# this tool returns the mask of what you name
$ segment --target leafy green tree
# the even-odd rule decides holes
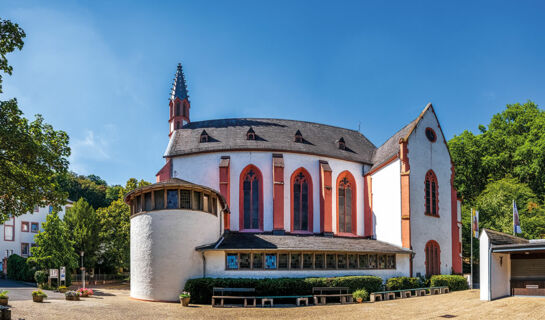
[[[65,214],[64,219],[70,240],[74,243],[73,247],[76,254],[78,254],[82,251],[85,253],[84,266],[89,269],[95,267],[97,253],[99,242],[98,233],[99,235],[99,226],[97,216],[94,209],[81,197],[77,202],[74,203],[73,207],[69,208]]]
[[[0,192],[2,197],[0,203],[0,223],[4,222],[9,214],[17,216],[32,210],[37,205],[52,205],[58,209],[65,203],[66,194],[59,189],[54,176],[66,172],[68,165],[67,157],[71,154],[68,145],[68,135],[62,131],[55,131],[52,126],[46,123],[40,115],[36,115],[35,120],[31,122],[24,117],[22,112],[18,107],[16,98],[8,101],[0,101]],[[10,21],[0,19],[0,70],[10,75],[14,69],[9,65],[6,55],[17,49],[21,50],[24,43],[25,33],[17,24]],[[0,94],[2,91],[2,77],[0,73]]]
[[[98,209],[97,214],[100,225],[100,238],[99,261],[101,268],[105,271],[114,272],[122,268],[128,269],[130,261],[130,210],[128,205],[124,203],[123,195],[137,188],[151,184],[143,180],[139,180],[132,178],[127,181],[125,188],[119,189],[118,199],[114,201],[107,207]]]
[[[0,222],[5,221],[8,212],[17,216],[33,210],[35,205],[53,205],[56,209],[65,204],[67,194],[60,189],[55,176],[66,173],[68,166],[67,158],[70,154],[69,141],[68,135],[62,131],[55,131],[51,125],[44,123],[44,119],[39,115],[31,122],[24,118],[16,100],[0,101],[0,188],[2,195],[2,201],[0,201]]]
[[[0,70],[10,75],[12,75],[13,67],[9,65],[6,56],[6,54],[10,53],[17,49],[21,50],[24,44],[23,38],[27,37],[25,33],[16,23],[12,23],[10,20],[6,20],[0,19]],[[0,73],[0,93],[2,93],[2,76]]]
[[[47,216],[46,221],[43,225],[43,231],[37,234],[34,239],[37,246],[31,248],[32,255],[27,261],[34,263],[38,266],[38,269],[43,270],[53,268],[58,268],[62,266],[66,266],[67,270],[72,270],[78,267],[78,257],[73,248],[74,242],[69,237],[69,233],[64,222],[58,216],[55,211]]]

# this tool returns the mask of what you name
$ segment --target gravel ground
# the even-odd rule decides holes
[[[296,319],[408,319],[445,319],[441,316],[450,315],[458,319],[545,319],[545,298],[517,297],[505,298],[490,302],[479,301],[479,290],[471,290],[441,295],[382,302],[344,305],[334,304],[323,306],[296,307],[254,308],[212,308],[207,305],[193,305],[186,309],[179,304],[147,302],[130,299],[128,290],[124,289],[103,288],[96,291],[97,296],[85,298],[78,302],[68,301],[60,299],[48,299],[44,304],[34,303],[30,300],[22,301],[10,301],[13,319],[144,319],[279,319],[283,318]]]

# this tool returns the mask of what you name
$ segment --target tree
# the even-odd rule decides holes
[[[51,205],[58,209],[65,204],[67,194],[59,188],[56,176],[65,173],[68,167],[68,162],[67,158],[70,154],[69,141],[68,135],[63,131],[55,131],[51,125],[45,123],[41,115],[36,115],[36,119],[30,122],[23,116],[17,105],[17,101],[14,99],[0,102],[0,188],[2,195],[0,203],[0,222],[6,221],[8,213],[17,216],[33,210],[36,205]]]
[[[8,101],[0,101],[0,224],[8,218],[8,214],[17,216],[33,210],[36,205],[51,205],[58,209],[65,204],[66,194],[58,189],[58,185],[55,180],[55,176],[66,172],[68,165],[67,157],[71,154],[68,145],[68,135],[62,131],[55,131],[51,125],[45,123],[41,115],[36,115],[35,120],[31,122],[24,118],[15,98]],[[16,49],[21,50],[24,44],[23,39],[26,35],[20,27],[8,20],[0,20],[0,70],[11,75],[14,68],[8,64],[6,55]],[[0,73],[0,94],[2,91],[2,78]]]
[[[119,190],[118,199],[114,201],[106,208],[101,208],[97,210],[97,214],[100,225],[100,238],[99,261],[102,268],[108,271],[116,271],[121,268],[128,269],[130,261],[130,210],[128,205],[124,202],[123,195],[137,188],[151,184],[143,180],[138,181],[134,177],[127,181],[126,187]]]
[[[101,267],[107,271],[115,272],[121,268],[128,269],[130,261],[130,210],[128,205],[124,203],[123,195],[139,187],[151,184],[142,180],[139,181],[133,178],[127,181],[126,186],[119,191],[118,199],[114,201],[107,207],[98,209],[97,214],[100,225],[100,238],[99,261]]]
[[[64,217],[64,221],[67,227],[69,239],[74,243],[73,248],[76,254],[79,254],[82,250],[85,254],[84,265],[88,268],[93,268],[96,262],[96,258],[99,242],[98,236],[99,234],[99,226],[97,216],[94,209],[81,197],[72,207],[68,209]]]
[[[78,255],[73,251],[74,242],[69,238],[69,234],[64,222],[58,216],[57,212],[55,211],[47,216],[46,221],[43,225],[43,231],[37,234],[34,239],[37,246],[31,248],[32,255],[27,261],[34,263],[38,266],[38,269],[42,270],[64,266],[70,271],[78,267]]]
[[[25,33],[16,23],[13,23],[9,20],[4,20],[0,19],[0,70],[10,75],[12,74],[13,67],[9,65],[6,56],[6,54],[10,53],[17,49],[21,50],[24,44],[23,38],[27,37]],[[0,93],[2,93],[2,76],[0,73]]]

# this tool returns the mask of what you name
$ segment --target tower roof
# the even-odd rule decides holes
[[[177,67],[177,69],[174,80],[173,86],[171,92],[170,100],[175,100],[175,98],[179,98],[179,99],[183,100],[189,97],[188,95],[186,82],[181,63],[179,63]]]

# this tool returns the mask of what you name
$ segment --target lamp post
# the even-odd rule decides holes
[[[81,263],[82,279],[82,287],[85,288],[85,269],[83,265],[84,250],[80,252],[81,258]]]

